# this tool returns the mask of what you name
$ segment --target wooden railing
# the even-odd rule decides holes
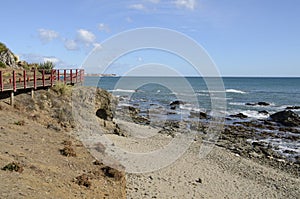
[[[29,71],[23,70],[16,70],[10,71],[0,70],[0,91],[11,91],[15,92],[21,89],[31,89],[29,88],[35,89],[43,87],[50,87],[54,85],[58,82],[62,82],[65,84],[73,84],[82,83],[84,79],[84,69],[54,69],[52,70],[33,70]]]

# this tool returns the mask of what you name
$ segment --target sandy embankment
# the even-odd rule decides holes
[[[7,104],[10,99],[4,99],[0,101],[0,198],[6,199],[25,198],[112,198],[126,198],[125,194],[125,178],[112,177],[110,171],[106,169],[102,169],[105,165],[94,165],[95,159],[83,145],[80,141],[77,140],[67,132],[54,120],[58,118],[51,118],[54,113],[48,110],[55,103],[61,107],[56,110],[59,111],[68,103],[65,98],[61,101],[65,105],[58,104],[61,99],[56,94],[45,91],[37,91],[34,100],[31,99],[30,95],[24,94],[16,96],[16,107],[14,108]],[[20,172],[5,170],[1,169],[13,162],[17,163],[23,168]],[[62,155],[60,150],[66,147],[73,149],[77,157]],[[87,183],[79,185],[79,180],[75,179],[84,174],[88,178]],[[62,118],[62,112],[58,112]],[[84,177],[82,182],[86,182]]]

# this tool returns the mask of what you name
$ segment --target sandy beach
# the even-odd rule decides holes
[[[249,159],[244,158],[223,148],[215,146],[210,154],[204,158],[199,159],[199,149],[201,145],[201,140],[193,142],[191,146],[182,157],[172,164],[167,167],[160,170],[148,173],[134,174],[127,174],[127,190],[127,198],[222,198],[297,198],[300,193],[300,181],[299,177],[288,174],[283,171],[259,164]],[[131,137],[122,137],[114,135],[110,135],[110,139],[117,145],[127,150],[134,151],[149,151],[160,147],[173,138],[167,135],[161,135],[155,136],[151,139],[142,140]],[[150,127],[141,126],[122,121],[119,121],[123,127],[133,133],[135,131],[148,133]]]

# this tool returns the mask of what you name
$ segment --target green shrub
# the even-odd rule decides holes
[[[55,66],[53,62],[49,61],[46,62],[42,63],[41,62],[38,66],[38,70],[45,70],[46,73],[50,73],[51,71]]]
[[[6,171],[7,170],[13,172],[11,171],[15,171],[21,173],[22,173],[23,169],[23,166],[20,164],[16,162],[11,162],[13,163],[10,163],[3,167],[2,170]]]
[[[30,70],[32,68],[27,64],[26,64],[22,67],[26,70]]]
[[[6,68],[7,67],[5,63],[4,65],[4,63],[0,61],[0,68]]]
[[[25,121],[24,120],[20,120],[13,123],[16,125],[23,126],[25,125]]]
[[[64,84],[63,82],[56,82],[56,83],[52,88],[53,91],[60,95],[70,95],[72,91],[72,86]]]
[[[0,52],[8,50],[6,46],[4,46],[6,45],[0,42]]]

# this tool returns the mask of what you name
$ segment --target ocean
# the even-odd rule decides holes
[[[164,109],[168,109],[171,102],[178,100],[183,102],[180,106],[180,113],[185,119],[189,115],[190,111],[210,112],[211,108],[211,99],[215,97],[214,94],[223,91],[226,102],[226,116],[242,113],[250,118],[257,119],[261,119],[268,118],[270,114],[281,111],[290,106],[300,106],[300,78],[288,78],[252,77],[223,77],[224,90],[208,89],[204,79],[200,77],[110,77],[85,77],[85,86],[96,86],[107,90],[122,99],[119,105],[137,107],[142,110],[150,109],[154,107]],[[270,105],[265,106],[257,105],[258,102],[265,102]],[[300,114],[300,109],[295,109],[294,112]],[[261,111],[267,111],[269,114],[261,113]]]

